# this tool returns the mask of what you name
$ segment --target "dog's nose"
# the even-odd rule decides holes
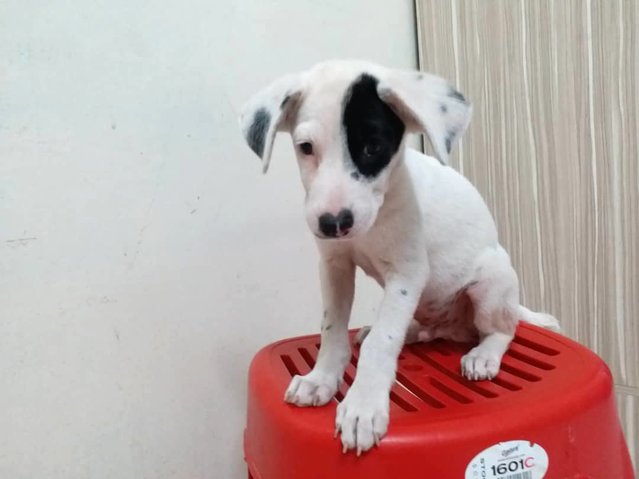
[[[322,233],[323,234],[328,237],[335,237],[346,234],[352,227],[354,222],[353,212],[349,209],[342,209],[336,217],[330,213],[324,213],[319,218],[319,228]]]

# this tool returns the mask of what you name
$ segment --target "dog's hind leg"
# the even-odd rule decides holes
[[[480,336],[480,343],[461,358],[461,372],[467,379],[478,380],[494,378],[499,371],[502,358],[514,336],[519,319],[523,319],[519,301],[519,282],[508,255],[502,246],[498,245],[494,248],[487,248],[477,259],[472,279],[468,282],[467,293],[473,303],[474,315],[474,324]]]
[[[362,344],[365,339],[368,335],[371,329],[371,326],[364,326],[359,329],[355,335],[353,340],[355,344],[360,345]]]

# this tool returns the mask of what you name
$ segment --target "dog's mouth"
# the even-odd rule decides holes
[[[335,236],[331,236],[325,235],[320,232],[314,231],[313,233],[315,237],[322,240],[326,240],[341,241],[350,239],[354,236],[352,233],[352,229],[344,232],[338,231]]]

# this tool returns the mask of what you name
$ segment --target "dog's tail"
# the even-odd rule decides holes
[[[553,316],[549,314],[537,312],[532,311],[525,307],[520,304],[520,318],[524,321],[528,323],[548,329],[559,333],[561,329],[558,320]]]

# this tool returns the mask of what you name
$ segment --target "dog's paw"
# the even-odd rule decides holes
[[[293,377],[285,394],[284,400],[289,403],[302,407],[309,406],[320,406],[329,402],[338,390],[340,381],[336,377],[311,371],[309,374],[302,376],[297,375]]]
[[[388,392],[379,392],[368,390],[363,390],[355,386],[350,389],[345,398],[337,407],[336,424],[336,434],[341,432],[341,439],[344,453],[351,449],[355,449],[358,455],[376,445],[387,431],[389,419],[389,401]]]
[[[500,366],[501,358],[493,353],[480,346],[474,348],[468,353],[461,358],[461,367],[462,375],[469,380],[481,380],[492,379],[497,376]]]

